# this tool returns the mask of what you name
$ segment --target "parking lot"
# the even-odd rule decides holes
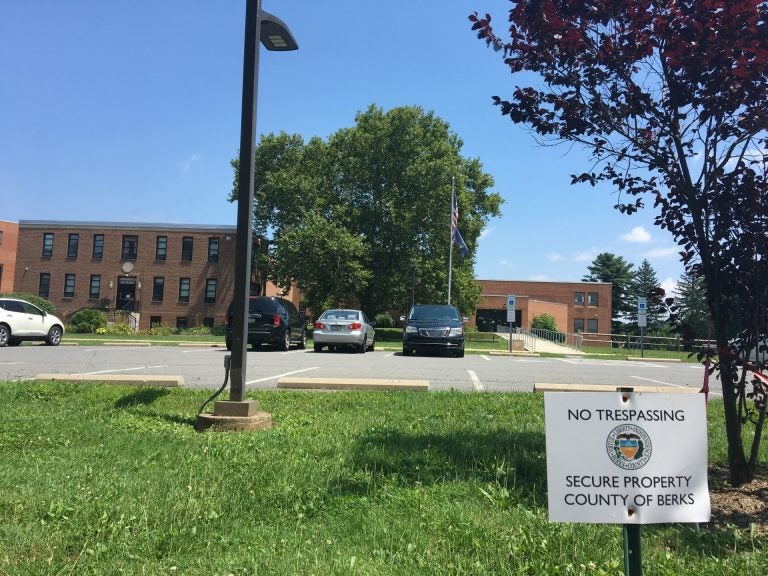
[[[315,353],[312,349],[282,352],[265,348],[257,352],[248,351],[247,358],[246,382],[248,389],[275,389],[279,378],[300,375],[315,378],[408,379],[428,380],[432,391],[455,389],[464,391],[531,392],[535,383],[592,384],[618,386],[652,386],[701,388],[704,373],[701,365],[655,361],[636,361],[596,360],[573,357],[550,358],[468,354],[463,358],[421,355],[405,357],[397,350],[379,350],[363,354],[344,351]],[[218,388],[225,379],[224,360],[227,353],[223,347],[150,346],[63,346],[25,345],[20,347],[0,349],[0,379],[22,381],[35,378],[38,374],[127,375],[182,375],[186,387]],[[716,396],[720,390],[719,382],[711,377],[710,386]]]

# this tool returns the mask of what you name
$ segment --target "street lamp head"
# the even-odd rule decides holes
[[[298,45],[287,26],[277,17],[267,12],[262,10],[260,14],[261,25],[260,40],[265,49],[272,51],[283,51],[298,50]]]

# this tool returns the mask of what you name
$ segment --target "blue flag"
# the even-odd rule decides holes
[[[466,256],[469,252],[469,250],[458,229],[459,228],[454,228],[453,235],[453,240],[454,244],[456,244],[460,251],[463,256]]]

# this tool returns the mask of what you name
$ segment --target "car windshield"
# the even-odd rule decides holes
[[[359,320],[359,312],[351,310],[327,310],[321,315],[320,319],[327,320]]]
[[[459,319],[458,313],[456,309],[450,306],[442,305],[436,305],[432,306],[419,306],[412,309],[410,317],[411,320],[445,320],[458,321]]]

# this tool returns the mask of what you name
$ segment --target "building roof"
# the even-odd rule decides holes
[[[234,225],[217,225],[195,224],[163,223],[129,222],[80,221],[38,220],[19,220],[19,228],[79,228],[149,230],[179,230],[202,231],[227,231],[236,232],[238,228]]]

